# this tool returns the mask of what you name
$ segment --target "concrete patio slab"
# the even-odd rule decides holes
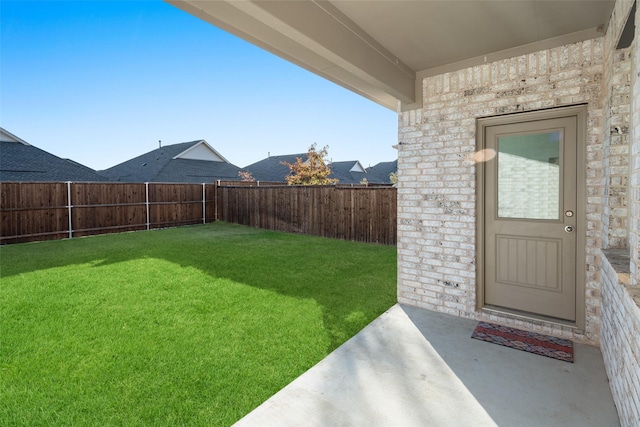
[[[235,424],[236,427],[275,426],[514,426],[522,427],[557,426],[603,427],[618,426],[619,422],[599,349],[574,343],[575,363],[572,364],[469,338],[478,322],[411,307],[395,305],[342,346]]]

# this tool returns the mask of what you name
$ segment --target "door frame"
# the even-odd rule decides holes
[[[584,329],[585,325],[586,291],[586,175],[586,131],[587,105],[565,107],[477,119],[476,126],[476,239],[476,310],[497,313],[533,320],[541,320],[557,324]],[[549,119],[561,118],[562,117],[576,117],[577,121],[576,138],[576,182],[577,186],[576,203],[576,218],[577,222],[576,243],[576,269],[575,273],[576,287],[576,322],[571,322],[517,311],[502,307],[489,306],[485,304],[485,213],[485,177],[486,169],[484,164],[486,144],[486,128],[492,126],[528,122]]]

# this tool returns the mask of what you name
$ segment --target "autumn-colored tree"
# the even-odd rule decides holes
[[[290,170],[290,174],[285,179],[289,185],[330,185],[338,183],[338,179],[328,177],[331,173],[330,169],[326,164],[324,159],[328,156],[328,146],[323,147],[318,152],[316,142],[309,147],[306,162],[300,158],[296,158],[296,162],[292,164],[282,160],[281,164],[288,166]]]
[[[255,182],[255,180],[250,171],[240,171],[239,170],[238,175],[244,183],[245,182]]]

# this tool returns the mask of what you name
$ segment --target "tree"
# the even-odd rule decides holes
[[[393,184],[397,184],[398,182],[398,172],[396,171],[389,174],[389,176],[390,182]]]
[[[245,182],[255,182],[255,180],[250,171],[240,171],[239,170],[238,175],[244,183]]]
[[[290,174],[286,178],[288,185],[330,185],[338,183],[338,179],[328,177],[331,173],[330,169],[326,164],[324,159],[328,156],[328,146],[323,147],[318,152],[316,142],[309,147],[306,162],[300,158],[296,158],[296,162],[292,164],[282,160],[281,164],[288,166],[290,170]]]

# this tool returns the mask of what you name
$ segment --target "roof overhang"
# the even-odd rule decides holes
[[[428,76],[603,36],[616,0],[573,0],[569,1],[525,0],[498,1],[494,0],[436,0],[424,1],[386,0],[219,0],[165,0],[170,3],[206,21],[391,109],[398,109],[398,100],[404,110],[421,105],[422,79]]]
[[[20,143],[24,145],[30,146],[31,144],[28,143],[24,140],[15,135],[8,131],[3,128],[0,127],[0,141],[5,142],[9,142]]]

